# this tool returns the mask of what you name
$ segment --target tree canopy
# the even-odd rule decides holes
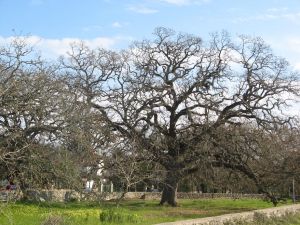
[[[0,65],[1,73],[1,145],[3,162],[18,160],[9,155],[21,153],[21,158],[28,143],[55,143],[54,146],[63,146],[70,150],[79,146],[89,155],[117,156],[112,151],[114,143],[122,141],[126,144],[116,146],[124,148],[124,158],[133,158],[139,162],[150,160],[163,168],[165,178],[161,204],[168,203],[176,207],[176,193],[178,184],[183,178],[208,166],[225,168],[242,172],[256,183],[260,191],[272,198],[272,194],[262,175],[264,171],[259,166],[262,160],[268,159],[275,164],[267,166],[284,171],[287,153],[296,147],[289,147],[298,138],[292,138],[293,142],[286,142],[283,130],[292,136],[291,130],[297,126],[295,117],[286,112],[286,108],[299,95],[298,73],[292,71],[285,59],[275,56],[269,46],[260,38],[241,36],[233,38],[226,32],[212,34],[210,40],[206,42],[197,36],[179,33],[166,28],[156,28],[153,39],[134,42],[128,49],[119,52],[102,49],[90,49],[82,43],[73,44],[68,56],[53,64],[47,65],[38,58],[33,61],[28,55],[24,47],[18,43],[10,49],[2,48]],[[21,136],[23,141],[15,141]]]

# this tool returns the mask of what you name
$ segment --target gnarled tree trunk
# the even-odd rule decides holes
[[[161,199],[160,204],[160,205],[164,205],[162,204],[167,203],[172,206],[175,207],[177,206],[177,191],[179,179],[178,173],[175,172],[177,171],[168,171],[167,174],[165,181]]]

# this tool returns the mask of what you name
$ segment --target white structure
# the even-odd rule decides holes
[[[107,183],[107,180],[101,177],[103,174],[103,164],[102,162],[98,164],[98,169],[96,173],[97,176],[100,177],[100,192],[103,192],[104,190],[104,184]],[[85,183],[85,190],[90,192],[91,191],[92,191],[94,183],[94,180],[87,180]],[[115,191],[114,190],[113,184],[114,183],[110,182],[109,187],[110,188],[105,190],[109,190],[111,192]],[[86,167],[85,169],[87,173],[91,171],[92,168],[90,167]]]

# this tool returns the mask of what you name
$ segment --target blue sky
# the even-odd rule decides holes
[[[225,29],[233,35],[238,34],[245,34],[264,37],[262,38],[270,44],[276,53],[288,59],[294,67],[300,69],[300,0],[10,0],[9,0],[0,0],[0,41],[6,41],[13,35],[32,35],[31,39],[47,56],[56,56],[65,52],[71,42],[81,39],[86,41],[89,46],[94,47],[98,46],[115,49],[126,48],[132,41],[150,37],[155,27],[164,26],[180,31],[194,34],[207,39],[209,33]]]

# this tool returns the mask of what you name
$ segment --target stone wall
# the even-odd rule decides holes
[[[178,192],[177,194],[177,198],[180,199],[211,199],[216,198],[237,199],[246,198],[259,199],[263,199],[265,195],[259,194],[248,194],[228,193],[196,193]],[[125,198],[132,199],[160,199],[161,197],[161,192],[130,192],[126,194]]]
[[[50,201],[57,202],[89,200],[108,200],[115,199],[120,197],[122,193],[114,192],[113,193],[105,192],[100,193],[98,192],[82,192],[80,193],[73,190],[65,189],[54,189],[52,190],[27,190],[24,195],[28,200],[35,201]],[[224,198],[230,199],[251,198],[262,198],[265,196],[258,194],[250,194],[216,193],[192,193],[178,192],[178,199],[201,199]],[[138,199],[157,200],[161,198],[161,192],[129,192],[125,194],[125,199]],[[9,192],[5,191],[0,192],[0,197],[8,196]],[[14,199],[19,198],[23,196],[22,194],[14,195]]]
[[[22,193],[19,191],[14,191],[16,190],[11,191],[3,190],[4,191],[0,191],[0,202],[10,202],[14,201],[13,202],[22,198]]]
[[[75,200],[79,200],[81,199],[81,195],[79,193],[72,190],[64,189],[60,189],[62,190],[27,190],[24,196],[26,196],[27,200],[34,201],[43,201],[62,202]]]
[[[121,196],[122,193],[115,192],[111,193],[105,192],[101,193],[97,192],[84,192],[80,193],[75,191],[66,189],[62,189],[58,190],[54,189],[55,190],[28,190],[25,195],[29,200],[38,201],[50,201],[59,202],[79,200],[108,200],[115,199]],[[251,198],[262,198],[265,196],[258,194],[243,194],[221,193],[192,193],[178,192],[178,199],[201,199],[224,198],[230,199]],[[129,192],[125,194],[125,199],[146,199],[157,200],[161,198],[161,192]]]
[[[300,213],[300,204],[296,204],[294,205],[284,206],[253,211],[249,212],[240,213],[228,214],[214,217],[210,217],[198,219],[194,219],[182,221],[172,222],[157,224],[155,225],[220,225],[232,223],[233,224],[238,223],[238,221],[246,221],[250,222],[253,221],[254,217],[259,214],[268,217],[278,217],[293,213]]]
[[[260,199],[264,198],[264,195],[262,194],[250,194],[232,193],[194,193],[178,192],[177,196],[179,200],[180,199],[206,199],[219,198],[234,199],[249,198],[256,199]]]

